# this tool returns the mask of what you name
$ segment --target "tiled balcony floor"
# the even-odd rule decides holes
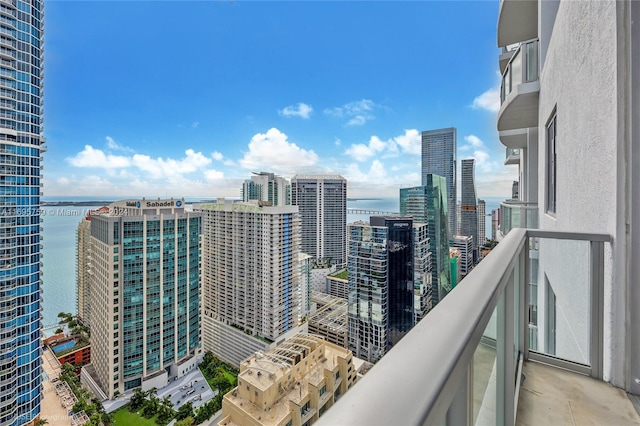
[[[585,376],[533,362],[526,362],[523,368],[523,373],[526,378],[522,384],[520,391],[516,424],[520,426],[540,425],[640,425],[640,417],[624,391],[614,387],[607,383]]]

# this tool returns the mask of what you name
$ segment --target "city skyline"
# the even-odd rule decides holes
[[[53,3],[47,9],[47,135],[50,146],[43,193],[51,197],[92,195],[113,197],[146,196],[240,196],[239,188],[249,172],[270,171],[289,179],[295,174],[341,174],[349,181],[351,196],[366,196],[374,184],[379,195],[394,196],[400,187],[420,185],[420,130],[456,125],[459,135],[458,158],[475,158],[478,165],[478,187],[480,196],[502,196],[509,193],[509,182],[516,178],[516,170],[503,167],[504,153],[494,126],[497,108],[499,79],[495,60],[495,2],[357,3],[326,3],[282,4],[193,2],[175,9],[174,3]],[[459,46],[472,37],[477,46],[465,54],[465,62],[474,63],[478,71],[469,75],[460,64]],[[183,19],[193,20],[193,24],[174,34],[164,32],[168,23]],[[403,22],[391,38],[374,29],[394,21]],[[332,19],[334,30],[328,34],[321,18]],[[181,53],[173,65],[166,52]],[[454,32],[445,22],[460,21]],[[116,35],[110,29],[116,24],[121,28]],[[432,66],[435,57],[442,66]]]

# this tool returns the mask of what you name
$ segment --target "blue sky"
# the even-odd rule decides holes
[[[495,125],[498,102],[498,50],[496,43],[497,1],[351,2],[270,2],[50,1],[46,5],[45,50],[45,132],[48,144],[45,160],[45,196],[141,196],[239,196],[241,183],[254,171],[271,171],[289,178],[297,173],[337,173],[347,177],[349,196],[398,196],[398,188],[420,184],[420,131],[453,126],[458,128],[458,159],[475,157],[478,196],[508,196],[517,173],[515,166],[504,166],[504,148],[499,142]]]

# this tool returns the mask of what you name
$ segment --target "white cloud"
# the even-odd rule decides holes
[[[212,169],[204,171],[204,174],[207,181],[217,181],[223,179],[224,179],[224,174],[223,172]]]
[[[421,152],[421,137],[419,132],[415,129],[409,129],[402,135],[397,136],[384,141],[375,135],[370,138],[368,144],[353,144],[344,152],[357,161],[363,162],[367,160],[371,157],[378,154],[388,157],[397,156],[399,146],[404,154],[416,155]]]
[[[387,143],[379,139],[379,137],[374,135],[370,139],[368,145],[362,144],[354,144],[345,151],[345,153],[353,158],[358,161],[365,161],[369,158],[378,153],[382,151],[387,147]]]
[[[500,110],[500,85],[489,89],[478,96],[473,100],[472,107],[474,109],[481,109],[496,113]]]
[[[318,155],[312,150],[306,150],[300,147],[296,144],[288,141],[288,136],[276,128],[271,128],[265,134],[259,133],[254,135],[248,145],[249,151],[244,154],[243,158],[239,160],[239,164],[246,169],[256,171],[267,168],[282,173],[294,173],[298,172],[303,168],[315,165],[318,161]]]
[[[108,150],[112,151],[133,152],[135,151],[132,148],[122,145],[116,142],[114,138],[110,136],[106,136],[105,138],[107,147]]]
[[[214,160],[218,161],[222,161],[224,157],[220,152],[216,151],[214,151],[211,155]]]
[[[201,152],[196,152],[191,149],[186,149],[184,158],[177,160],[169,158],[165,159],[159,157],[154,159],[147,155],[139,154],[135,154],[131,160],[134,166],[148,173],[152,178],[173,177],[194,172],[210,164],[212,160],[203,155]]]
[[[196,121],[192,123],[191,126],[193,128],[198,128],[200,123],[198,122],[200,121]]]
[[[361,115],[357,115],[348,121],[347,124],[349,126],[360,126],[365,124],[367,120],[366,116]]]
[[[478,137],[472,134],[471,135],[465,136],[464,139],[466,143],[458,148],[461,151],[466,151],[474,149],[481,149],[485,147],[485,145],[483,141]]]
[[[348,118],[347,125],[350,126],[360,126],[375,118],[373,110],[381,106],[368,99],[362,99],[362,100],[350,102],[340,107],[327,108],[324,110],[324,114],[338,118]]]
[[[309,119],[311,114],[313,110],[312,106],[304,103],[299,103],[295,105],[290,105],[281,110],[278,111],[280,115],[287,117],[291,117],[296,116],[300,117],[304,119]]]
[[[422,144],[421,135],[419,131],[415,129],[410,129],[405,131],[404,135],[401,135],[394,138],[395,143],[399,145],[405,153],[410,154],[414,154],[418,155],[421,154]]]
[[[92,168],[115,169],[130,166],[130,161],[129,157],[107,154],[105,154],[102,150],[93,148],[91,145],[85,145],[84,150],[71,157],[67,158],[67,160],[72,166],[83,168]]]

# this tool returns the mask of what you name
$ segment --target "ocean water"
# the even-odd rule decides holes
[[[76,299],[76,231],[79,222],[89,211],[100,207],[100,205],[79,207],[65,206],[57,207],[47,206],[43,207],[43,274],[43,325],[48,326],[58,323],[58,312],[70,312],[74,314],[77,312]],[[399,198],[379,198],[375,199],[356,199],[348,201],[347,208],[389,212],[399,212]],[[499,207],[499,203],[508,197],[485,197],[487,214],[486,221],[487,237],[490,237],[491,227],[490,211]],[[369,215],[355,214],[347,214],[347,223],[358,221],[369,221]],[[72,201],[91,201],[97,198],[75,197]],[[45,201],[57,201],[50,198],[44,198]],[[199,198],[188,201],[200,201]],[[105,198],[107,201],[116,199]],[[64,200],[72,200],[71,197]]]
[[[57,316],[59,312],[66,312],[76,314],[76,232],[78,224],[90,209],[95,209],[100,206],[73,207],[71,206],[51,207],[44,206],[42,210],[43,243],[43,266],[42,270],[43,290],[43,325],[48,326],[58,322]]]

